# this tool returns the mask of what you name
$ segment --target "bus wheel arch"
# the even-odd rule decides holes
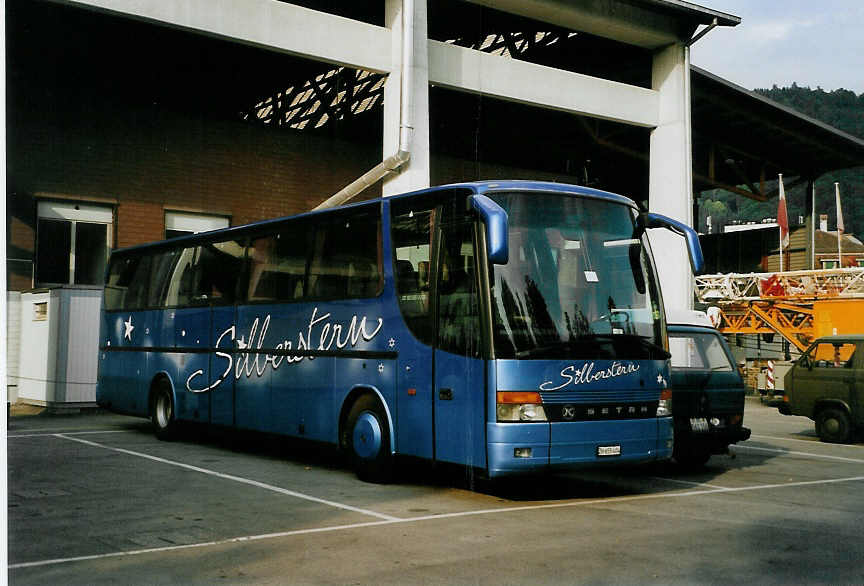
[[[379,392],[370,388],[355,388],[347,397],[340,415],[339,438],[339,446],[346,454],[357,475],[361,480],[378,483],[386,483],[392,480],[394,465],[392,421]]]
[[[153,424],[156,437],[161,440],[168,441],[176,438],[179,424],[176,415],[176,404],[173,386],[168,376],[161,372],[151,382],[148,400],[150,420]]]

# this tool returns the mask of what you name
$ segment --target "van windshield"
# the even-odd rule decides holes
[[[677,333],[670,333],[669,343],[670,347],[672,368],[694,370],[727,371],[732,371],[734,367],[718,336],[712,333]]]

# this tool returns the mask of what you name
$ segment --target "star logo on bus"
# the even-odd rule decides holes
[[[124,338],[130,341],[132,340],[132,331],[134,330],[134,326],[132,324],[132,317],[130,314],[128,321],[123,322],[125,327]]]
[[[664,387],[666,387],[667,384],[664,378],[661,374],[658,374],[657,379],[657,383],[663,386]]]
[[[388,342],[388,347],[392,349],[393,348],[395,347],[396,343],[396,342],[394,338],[390,338]]]

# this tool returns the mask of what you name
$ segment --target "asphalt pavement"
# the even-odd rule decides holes
[[[673,464],[539,476],[490,486],[462,471],[411,468],[390,486],[360,482],[331,449],[259,434],[216,434],[197,428],[173,443],[156,440],[146,420],[101,413],[59,417],[33,414],[11,417],[8,434],[9,584],[593,584],[864,583],[864,545],[860,536],[864,513],[864,443],[837,445],[820,443],[808,418],[786,417],[748,397],[744,423],[754,431],[750,440],[734,447],[732,456],[714,456],[702,471],[682,471]]]

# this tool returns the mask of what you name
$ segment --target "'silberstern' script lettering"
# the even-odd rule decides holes
[[[617,361],[615,361],[605,369],[601,370],[595,370],[596,366],[593,361],[589,363],[585,363],[579,368],[575,365],[568,366],[561,370],[560,375],[561,379],[558,385],[554,387],[556,381],[547,381],[541,384],[539,388],[542,391],[557,391],[571,385],[575,386],[589,384],[601,380],[624,376],[637,372],[640,368],[639,364],[631,362],[625,364]]]
[[[277,371],[282,364],[295,364],[311,357],[302,355],[293,356],[282,352],[276,355],[251,351],[269,347],[265,344],[272,316],[268,315],[262,321],[258,316],[254,319],[247,334],[237,340],[237,328],[234,324],[221,333],[217,340],[215,356],[223,362],[224,369],[218,379],[208,386],[201,388],[195,384],[195,379],[204,375],[204,371],[200,369],[193,372],[186,380],[186,390],[195,393],[201,393],[213,390],[232,375],[237,379],[244,375],[248,378],[254,375],[263,376],[268,367]],[[296,345],[290,340],[285,339],[275,345],[275,349],[280,351],[301,350],[317,350],[324,351],[354,347],[362,340],[367,342],[373,339],[380,331],[383,325],[383,319],[379,317],[373,329],[367,322],[367,317],[358,318],[355,314],[348,323],[341,323],[331,319],[331,313],[319,314],[317,306],[313,311],[306,327],[297,332]],[[236,356],[219,349],[225,340],[233,346],[246,351]]]

